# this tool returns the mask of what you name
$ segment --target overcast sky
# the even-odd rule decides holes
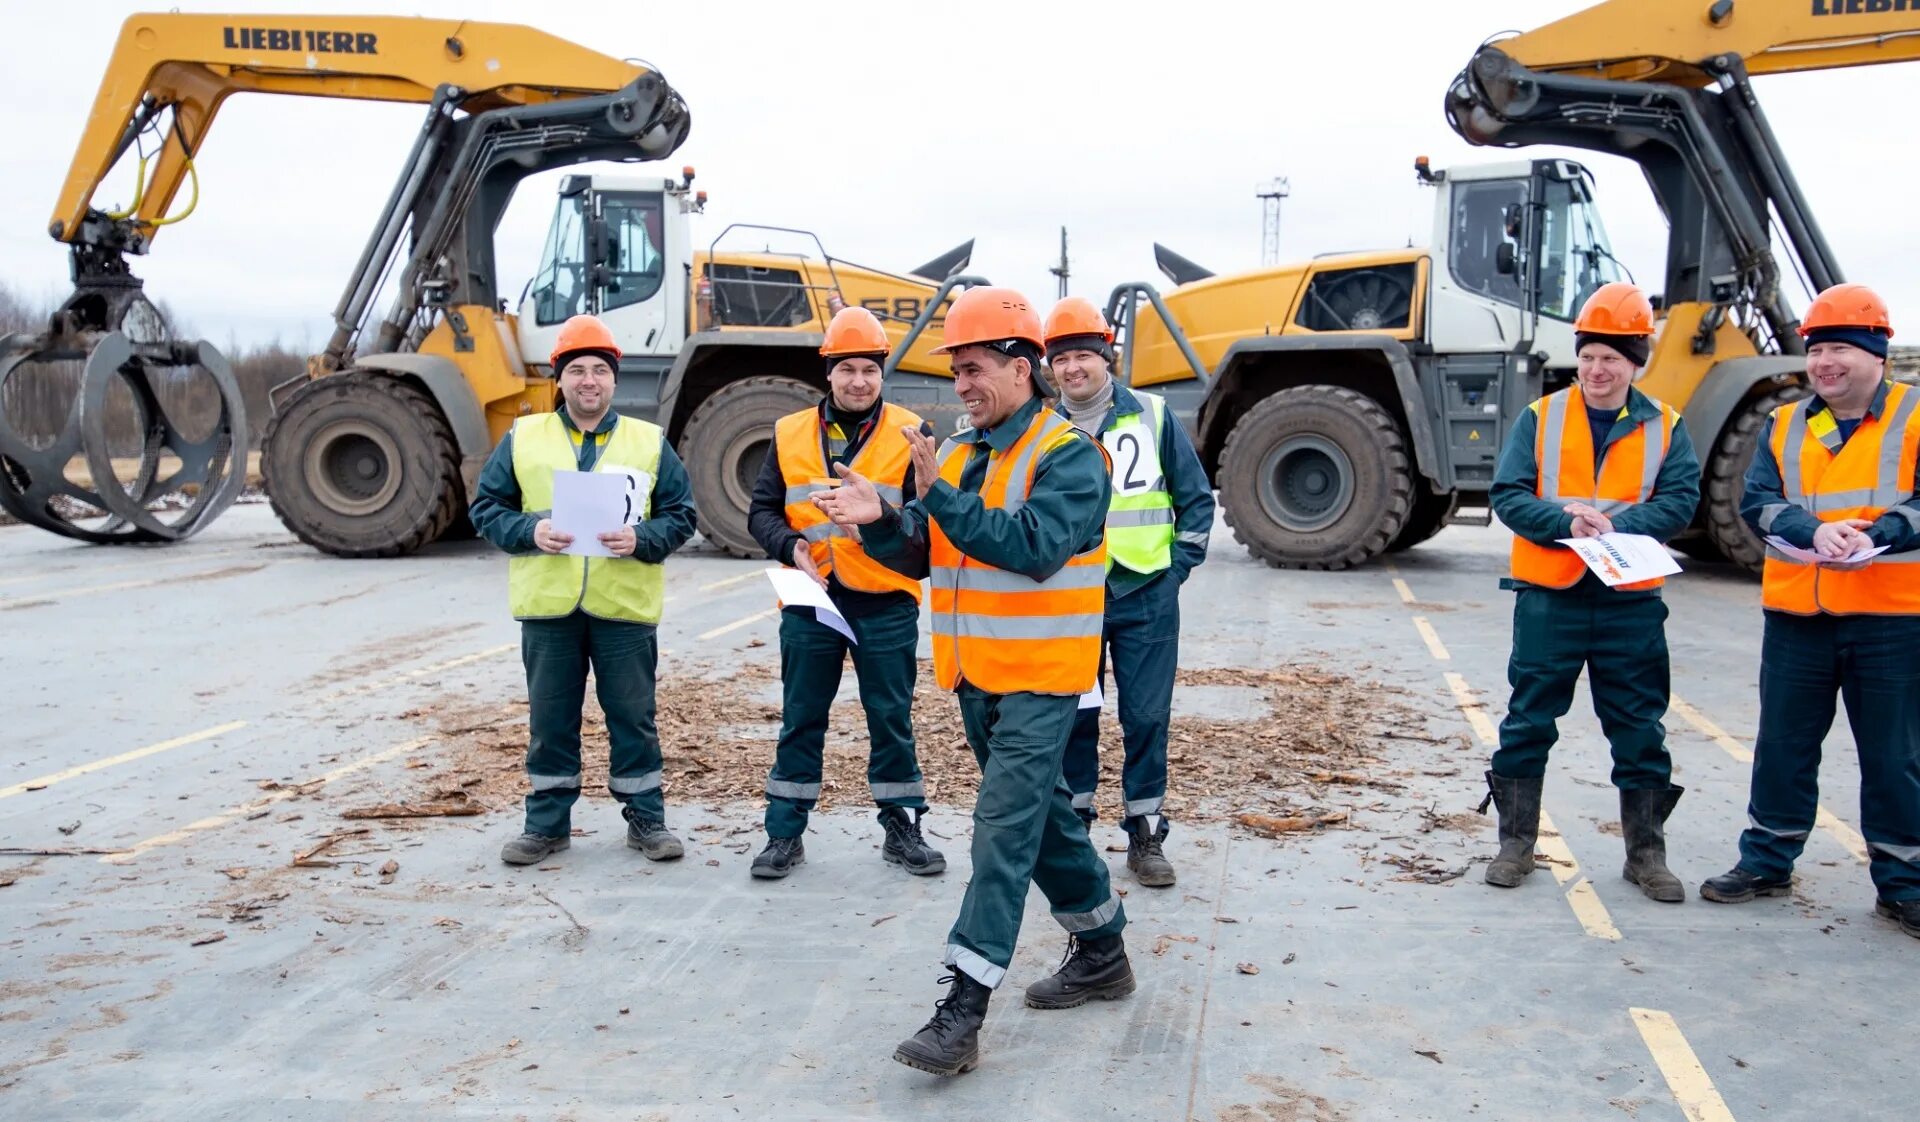
[[[1217,272],[1258,266],[1262,217],[1255,186],[1278,175],[1292,181],[1281,229],[1282,257],[1428,243],[1432,194],[1417,188],[1410,164],[1421,153],[1441,165],[1517,158],[1507,150],[1472,148],[1450,131],[1440,110],[1445,87],[1485,37],[1535,26],[1586,5],[1555,0],[1372,0],[1366,3],[967,3],[932,7],[788,0],[661,4],[494,3],[489,0],[359,0],[339,10],[528,23],[612,55],[648,59],[685,95],[695,120],[690,140],[662,171],[693,163],[712,202],[694,229],[699,245],[731,221],[813,229],[835,257],[903,271],[969,237],[978,238],[973,269],[1050,304],[1059,226],[1070,230],[1074,292],[1100,300],[1115,282],[1155,276],[1150,245],[1157,239]],[[227,103],[198,161],[203,199],[192,218],[166,230],[136,270],[201,336],[316,344],[422,117],[419,108],[239,94]],[[1912,204],[1920,167],[1911,111],[1920,68],[1892,66],[1760,79],[1761,97],[1849,278],[1879,287],[1907,337],[1920,342],[1920,279]],[[11,5],[0,57],[11,134],[0,166],[0,280],[30,295],[57,299],[67,284],[66,252],[44,230],[120,23],[141,4],[71,2]],[[1635,165],[1606,156],[1569,152],[1592,167],[1615,249],[1637,276],[1658,288],[1666,228]],[[526,180],[499,236],[503,292],[517,294],[534,268],[553,202],[554,175]],[[131,200],[130,159],[95,203]],[[257,11],[326,12],[333,4],[232,4]]]

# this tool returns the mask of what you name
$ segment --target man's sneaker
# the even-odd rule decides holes
[[[551,837],[528,832],[506,843],[501,852],[502,861],[511,865],[527,865],[536,863],[555,853],[569,849],[570,836]]]
[[[795,865],[804,864],[805,857],[802,839],[797,836],[790,838],[770,838],[762,852],[755,857],[750,868],[751,875],[758,878],[771,879],[785,878]]]
[[[1711,901],[1723,903],[1739,903],[1749,901],[1758,896],[1786,896],[1791,894],[1791,877],[1768,881],[1736,865],[1729,872],[1707,879],[1700,887],[1700,895]]]
[[[666,829],[663,822],[637,816],[629,811],[624,813],[628,826],[626,843],[629,848],[641,851],[649,860],[658,861],[677,859],[683,856],[684,849],[680,840]]]
[[[1876,914],[1896,921],[1903,932],[1913,937],[1920,938],[1920,899],[1900,901],[1890,901],[1877,898],[1875,906]]]
[[[919,823],[924,811],[916,810],[910,814],[906,808],[889,807],[879,810],[878,818],[885,832],[883,857],[887,862],[900,865],[909,873],[917,875],[931,875],[943,872],[947,865],[942,853],[930,847],[925,841]]]
[[[1128,837],[1127,865],[1141,885],[1156,887],[1173,886],[1176,882],[1175,869],[1163,854],[1163,845],[1170,826],[1165,818],[1161,818],[1157,830],[1149,830],[1145,816],[1127,819],[1125,826]]]

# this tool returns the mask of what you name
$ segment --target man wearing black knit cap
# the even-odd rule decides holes
[[[1700,464],[1678,412],[1633,388],[1634,377],[1647,360],[1655,320],[1646,295],[1629,283],[1604,284],[1589,298],[1576,321],[1577,383],[1538,400],[1513,424],[1497,468],[1490,499],[1495,515],[1514,533],[1510,575],[1501,585],[1516,592],[1509,676],[1513,694],[1486,777],[1490,802],[1498,805],[1500,850],[1485,872],[1488,884],[1514,888],[1532,870],[1546,762],[1583,670],[1611,752],[1627,855],[1624,876],[1655,901],[1681,902],[1685,888],[1665,863],[1664,823],[1682,793],[1674,784],[1661,721],[1668,704],[1670,671],[1659,579],[1608,587],[1561,540],[1622,532],[1668,540],[1691,524],[1700,494]]]

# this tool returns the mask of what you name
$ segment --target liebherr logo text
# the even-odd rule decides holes
[[[226,49],[372,55],[377,53],[377,35],[372,33],[327,30],[233,27],[223,27],[223,44]]]
[[[1811,0],[1811,14],[1815,16],[1858,14],[1870,14],[1911,11],[1920,12],[1920,0]]]

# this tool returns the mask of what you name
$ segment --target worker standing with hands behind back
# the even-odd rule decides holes
[[[616,413],[612,401],[621,353],[609,329],[594,316],[580,315],[562,324],[551,359],[562,402],[560,410],[520,417],[485,464],[469,514],[478,533],[509,554],[509,597],[513,614],[522,624],[522,654],[528,681],[529,737],[524,832],[502,849],[502,861],[517,865],[532,864],[570,846],[571,808],[581,793],[581,710],[590,665],[606,721],[610,748],[609,791],[623,806],[628,845],[654,861],[679,858],[683,844],[665,828],[661,756],[655,721],[656,631],[664,601],[664,561],[694,533],[695,515],[687,474],[658,426]],[[635,522],[598,536],[612,558],[563,554],[573,540],[550,523],[555,472],[576,470],[626,474],[636,489]]]
[[[902,505],[886,501],[869,480],[840,465],[844,486],[812,497],[837,525],[858,527],[869,555],[909,575],[930,572],[934,662],[940,685],[957,693],[966,735],[983,772],[973,817],[971,877],[945,952],[952,986],[924,1027],[895,1050],[895,1060],[937,1075],[958,1075],[978,1064],[978,1034],[993,990],[1003,981],[1014,951],[1030,882],[1038,885],[1070,940],[1060,971],[1027,987],[1028,1006],[1057,1010],[1131,994],[1136,986],[1120,933],[1127,919],[1062,777],[1062,762],[1079,698],[1095,683],[1103,612],[1109,469],[1100,445],[1045,406],[1040,318],[1018,291],[977,286],[956,297],[945,316],[944,336],[958,394],[972,423],[936,449],[918,430],[904,433],[912,447],[916,498]]]
[[[858,640],[855,644],[815,618],[813,608],[786,606],[779,623],[784,716],[775,760],[767,781],[766,846],[750,865],[753,877],[780,878],[805,859],[802,835],[821,788],[825,735],[846,658],[850,650],[870,734],[869,783],[884,833],[882,857],[916,875],[944,872],[945,857],[926,843],[919,824],[927,803],[913,737],[911,707],[917,671],[920,583],[867,557],[854,531],[834,525],[810,497],[839,485],[831,466],[850,465],[896,505],[914,482],[910,450],[902,430],[921,426],[920,416],[882,399],[882,377],[891,344],[877,318],[865,308],[848,307],[831,318],[821,348],[830,389],[819,405],[781,418],[749,508],[749,528],[768,555],[806,573],[823,586]]]
[[[1701,896],[1725,904],[1790,893],[1792,868],[1816,819],[1821,748],[1835,716],[1836,695],[1844,696],[1861,772],[1860,811],[1878,913],[1920,938],[1920,619],[1920,389],[1885,378],[1892,322],[1884,300],[1863,285],[1842,283],[1818,294],[1799,329],[1807,341],[1806,371],[1815,396],[1777,408],[1763,429],[1748,473],[1742,512],[1752,529],[1827,559],[1816,565],[1769,547],[1763,570],[1764,629],[1759,680],[1760,708],[1746,830],[1740,835],[1737,866],[1701,885]],[[1874,546],[1888,550],[1864,562],[1844,563],[1842,559]]]
[[[1627,855],[1623,875],[1658,902],[1683,902],[1685,888],[1666,865],[1664,824],[1684,790],[1673,784],[1662,718],[1669,702],[1670,664],[1663,626],[1668,614],[1657,579],[1609,588],[1560,539],[1623,532],[1668,541],[1691,523],[1700,495],[1700,465],[1678,412],[1633,388],[1632,382],[1649,357],[1655,318],[1648,298],[1629,282],[1603,284],[1586,302],[1576,319],[1577,383],[1537,401],[1517,419],[1503,448],[1490,498],[1495,515],[1514,533],[1510,575],[1501,585],[1516,591],[1509,678],[1513,694],[1485,780],[1499,815],[1499,853],[1486,869],[1486,883],[1513,888],[1533,869],[1546,761],[1585,667],[1594,707],[1611,748]]]
[[[1173,886],[1177,876],[1162,847],[1169,830],[1164,814],[1170,713],[1178,660],[1180,623],[1179,590],[1192,569],[1205,559],[1215,508],[1211,485],[1183,425],[1169,414],[1163,397],[1120,385],[1112,375],[1113,333],[1100,311],[1084,298],[1070,297],[1055,304],[1044,325],[1048,367],[1061,396],[1057,408],[1073,423],[1106,445],[1112,459],[1113,494],[1107,517],[1108,564],[1101,679],[1110,655],[1124,749],[1122,780],[1128,867],[1143,886]],[[1063,767],[1075,808],[1091,827],[1099,772],[1100,706],[1091,704],[1078,711]]]

